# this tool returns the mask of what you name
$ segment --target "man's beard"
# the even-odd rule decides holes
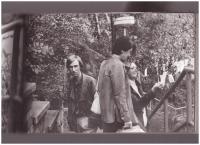
[[[78,80],[80,76],[80,74],[78,73],[74,73],[73,72],[72,77],[74,80]]]

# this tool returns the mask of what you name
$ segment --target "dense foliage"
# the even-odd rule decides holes
[[[167,67],[170,61],[188,58],[195,58],[195,22],[194,15],[189,13],[185,14],[183,13],[179,14],[169,13],[171,14],[159,13],[133,13],[125,14],[119,13],[76,14],[72,14],[46,14],[27,16],[26,19],[26,56],[25,63],[26,81],[33,81],[37,83],[37,94],[41,98],[50,100],[57,95],[57,90],[63,86],[64,70],[63,61],[69,53],[74,52],[81,56],[85,64],[84,72],[97,77],[100,63],[110,52],[112,44],[112,30],[116,30],[117,36],[121,34],[123,27],[118,27],[114,28],[111,24],[117,17],[124,15],[131,15],[136,18],[136,22],[134,25],[126,27],[128,34],[136,44],[137,48],[137,53],[133,60],[135,60],[138,65],[140,71],[144,73],[145,68],[149,67],[148,78],[144,80],[144,85],[146,90],[150,88],[157,80],[157,75],[156,68],[161,68],[160,64],[166,64]],[[175,97],[181,98],[184,90],[176,92]]]

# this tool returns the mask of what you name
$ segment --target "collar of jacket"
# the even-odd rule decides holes
[[[123,67],[126,74],[126,70],[125,67],[126,67],[124,62],[122,61],[121,60],[119,55],[114,54],[113,53],[111,57],[114,59],[116,59],[120,61],[123,65]]]
[[[121,61],[120,56],[115,54],[111,54],[113,55],[111,57],[115,59],[117,59]]]

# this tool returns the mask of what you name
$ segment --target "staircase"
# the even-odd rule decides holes
[[[173,83],[165,94],[156,106],[151,112],[149,116],[148,114],[149,128],[150,133],[151,132],[156,130],[156,132],[163,130],[163,127],[160,125],[163,124],[164,128],[164,132],[198,132],[198,106],[197,108],[198,104],[197,103],[198,99],[196,95],[194,97],[194,108],[193,110],[192,95],[192,74],[194,74],[194,68],[185,67],[175,82],[176,83]],[[171,117],[168,109],[168,100],[167,100],[171,94],[180,83],[183,79],[186,79],[185,84],[186,82],[186,109],[185,113],[186,115],[177,116],[177,115],[173,118]],[[158,116],[157,112],[159,112],[159,110],[164,104],[164,114],[159,116]],[[165,116],[162,118],[160,117]],[[151,120],[152,118],[153,120],[153,121]],[[163,122],[165,123],[160,123]]]
[[[28,125],[28,133],[54,133],[59,132],[57,122],[59,114],[59,110],[49,110],[50,106],[50,102],[48,101],[41,101],[35,100],[33,101],[32,101],[28,112],[27,114],[26,121]],[[34,83],[26,83],[25,86],[24,92],[25,96],[30,96],[36,89],[36,84]]]

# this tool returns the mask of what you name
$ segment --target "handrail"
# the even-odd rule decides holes
[[[169,90],[161,100],[154,110],[152,112],[148,117],[148,119],[149,121],[161,106],[164,102],[171,94],[173,92],[180,82],[184,77],[186,74],[187,73],[193,73],[194,75],[194,69],[193,68],[185,67],[178,78],[176,82],[171,86]]]
[[[194,123],[192,122],[188,122],[186,121],[171,131],[174,132],[178,132],[179,131],[184,127],[189,125],[190,126],[194,126]]]
[[[171,106],[173,105],[168,104],[168,108],[169,107],[177,111],[178,110],[185,109],[186,107],[187,106],[179,107],[178,108]],[[158,101],[159,102],[161,101],[157,98],[154,98],[154,100]],[[191,106],[194,107],[194,104]]]
[[[16,19],[18,20],[14,20],[14,21],[9,23],[2,26],[1,29],[2,34],[13,28],[17,25],[23,25],[23,19]]]

